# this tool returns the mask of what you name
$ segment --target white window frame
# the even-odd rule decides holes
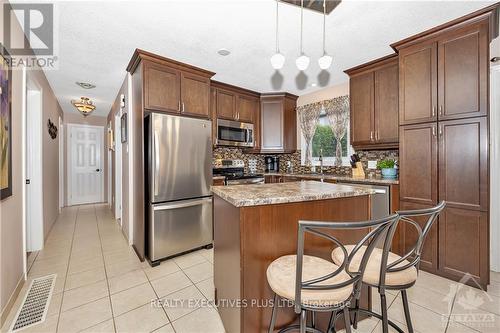
[[[347,156],[342,157],[342,166],[350,166],[350,155],[354,154],[354,150],[350,142],[350,126],[347,126],[347,133],[346,131],[348,149],[347,150]],[[301,166],[305,166],[305,161],[306,141],[301,131],[300,130],[301,140]],[[323,157],[323,166],[335,166],[335,162],[336,158],[334,155],[329,157]],[[311,162],[311,166],[320,166],[319,157],[312,157]],[[326,116],[323,110],[320,116]]]

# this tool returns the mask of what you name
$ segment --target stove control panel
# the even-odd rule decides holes
[[[213,162],[213,167],[216,168],[244,168],[245,164],[243,160],[239,159],[229,160],[231,159],[215,159]]]

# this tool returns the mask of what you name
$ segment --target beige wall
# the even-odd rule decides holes
[[[322,89],[316,91],[311,93],[300,96],[297,101],[297,106],[302,106],[308,104],[341,96],[348,95],[349,93],[349,85],[347,77],[346,82],[336,85]],[[297,120],[297,147],[299,150],[301,149],[302,135],[300,128],[300,124]]]
[[[106,132],[107,124],[106,117],[104,116],[88,115],[90,116],[84,117],[75,111],[76,112],[64,112],[64,125],[66,126],[64,132],[64,149],[65,153],[64,160],[64,168],[65,190],[64,205],[66,206],[68,202],[68,193],[67,189],[68,179],[68,167],[67,163],[68,151],[68,135],[67,124],[78,124],[82,125],[103,126],[103,138],[102,157],[104,162],[102,168],[103,168],[104,196],[104,201],[107,201],[108,182],[107,177],[108,177],[107,156],[106,139],[107,141],[107,130]]]
[[[3,312],[16,287],[23,277],[23,243],[22,220],[22,192],[24,184],[22,177],[22,100],[23,96],[22,85],[22,71],[17,69],[12,71],[12,165],[13,195],[0,202],[0,308]],[[36,82],[43,92],[43,116],[42,127],[43,181],[43,204],[44,234],[47,235],[58,215],[59,180],[58,173],[58,148],[60,136],[53,140],[49,136],[46,123],[49,118],[57,125],[59,116],[62,115],[61,109],[42,71],[30,70],[28,74],[30,79]],[[18,24],[12,34],[13,40],[22,40],[24,36]],[[3,24],[0,24],[0,38],[4,37]],[[3,17],[3,1],[0,7],[0,17]]]

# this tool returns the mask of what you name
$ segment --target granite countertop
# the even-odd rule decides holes
[[[226,201],[237,207],[255,206],[319,200],[358,196],[373,194],[374,190],[351,186],[319,182],[320,181],[304,181],[300,182],[279,183],[267,184],[245,185],[236,185],[216,187],[212,187],[212,192]]]
[[[352,178],[354,177],[346,175],[326,174],[318,174],[296,173],[265,173],[265,175],[272,175],[288,177],[299,177],[304,178],[321,180],[322,179],[328,179],[356,183],[374,184],[389,185],[395,185],[399,184],[399,179],[389,179],[378,177]]]

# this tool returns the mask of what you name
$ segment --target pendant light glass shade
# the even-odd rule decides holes
[[[333,59],[332,57],[325,53],[322,57],[318,59],[318,62],[319,66],[322,70],[326,70],[327,69],[331,66]]]
[[[310,58],[304,54],[301,55],[301,56],[296,59],[296,65],[299,70],[303,71],[307,69],[309,65],[310,61]]]
[[[279,15],[279,4],[278,0],[276,0],[276,48],[276,52],[270,59],[272,67],[276,70],[283,68],[285,62],[285,58],[283,54],[280,53],[279,46]]]
[[[285,61],[285,57],[279,52],[275,54],[270,59],[272,67],[276,70],[283,68]]]

